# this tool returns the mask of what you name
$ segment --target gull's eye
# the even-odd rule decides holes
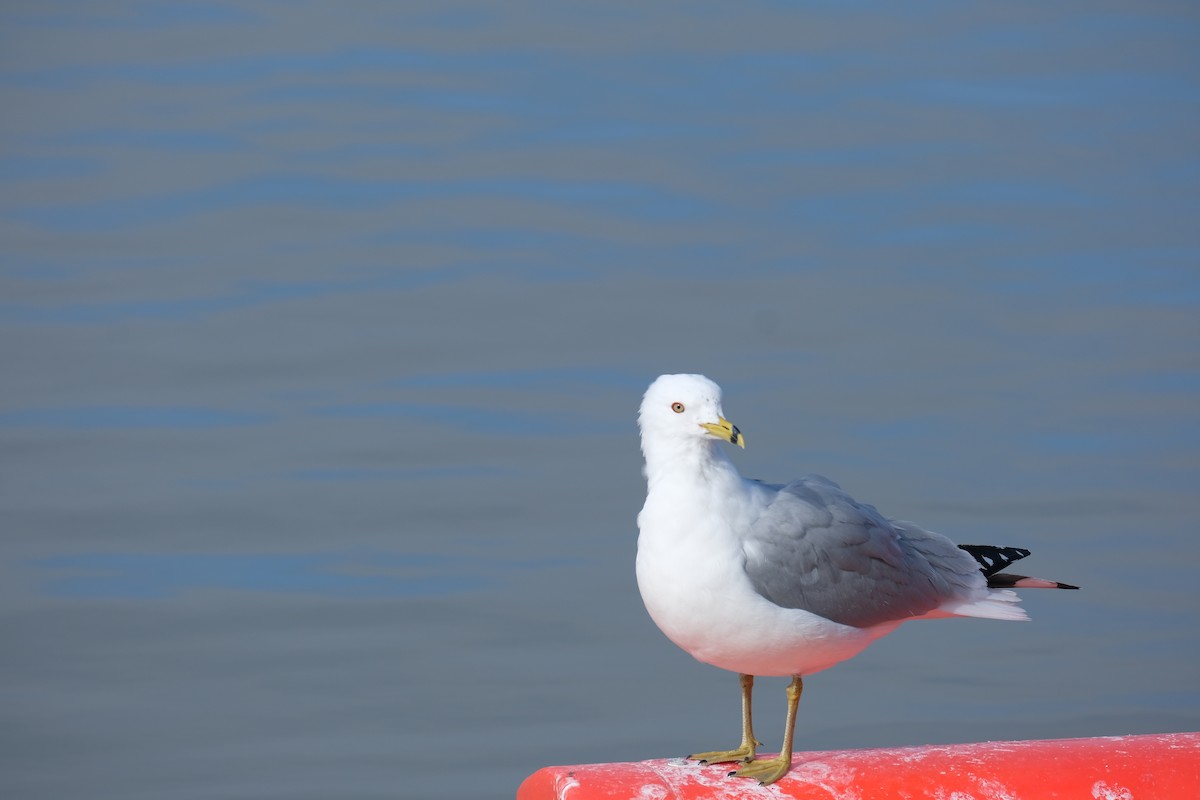
[[[671,404],[671,409],[676,413],[682,413],[685,409],[685,405],[679,402],[675,402]]]

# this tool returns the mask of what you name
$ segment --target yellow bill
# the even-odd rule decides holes
[[[745,440],[739,429],[724,417],[720,417],[718,423],[702,423],[701,426],[715,436],[726,441],[745,449]]]

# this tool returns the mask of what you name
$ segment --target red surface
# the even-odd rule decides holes
[[[786,798],[856,800],[895,798],[942,800],[1026,800],[1038,798],[1070,798],[1074,800],[1200,800],[1200,732],[1078,739],[1000,742],[844,751],[795,753],[790,772],[776,784],[764,787],[753,781],[726,776],[735,765],[702,765],[677,759],[543,768],[526,779],[517,792],[517,800],[684,800],[690,798]]]

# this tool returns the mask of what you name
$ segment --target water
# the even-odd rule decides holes
[[[806,685],[797,746],[816,748],[1187,730],[1199,725],[1195,500],[1198,470],[1198,24],[1191,6],[991,5],[650,7],[631,5],[64,4],[0,10],[2,242],[0,447],[3,796],[15,798],[474,798],[510,796],[521,778],[544,764],[659,757],[731,745],[737,736],[737,680],[677,652],[647,620],[633,585],[634,518],[644,496],[633,416],[643,389],[661,371],[704,371],[726,387],[726,410],[751,443],[734,457],[745,474],[775,480],[818,470],[884,510],[967,541],[1031,547],[1030,572],[1084,585],[1079,593],[1028,593],[1031,625],[965,621],[913,624]],[[777,747],[783,712],[783,680],[758,688],[759,735]]]

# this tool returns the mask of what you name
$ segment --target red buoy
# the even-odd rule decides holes
[[[992,742],[967,744],[795,753],[789,773],[771,786],[727,776],[736,764],[703,765],[682,759],[662,759],[637,762],[548,767],[535,772],[519,787],[516,800],[672,800],[776,798],[803,800],[893,798],[944,800],[1027,800],[1035,798],[1070,798],[1074,800],[1197,800],[1200,796],[1200,732],[1053,740]]]

